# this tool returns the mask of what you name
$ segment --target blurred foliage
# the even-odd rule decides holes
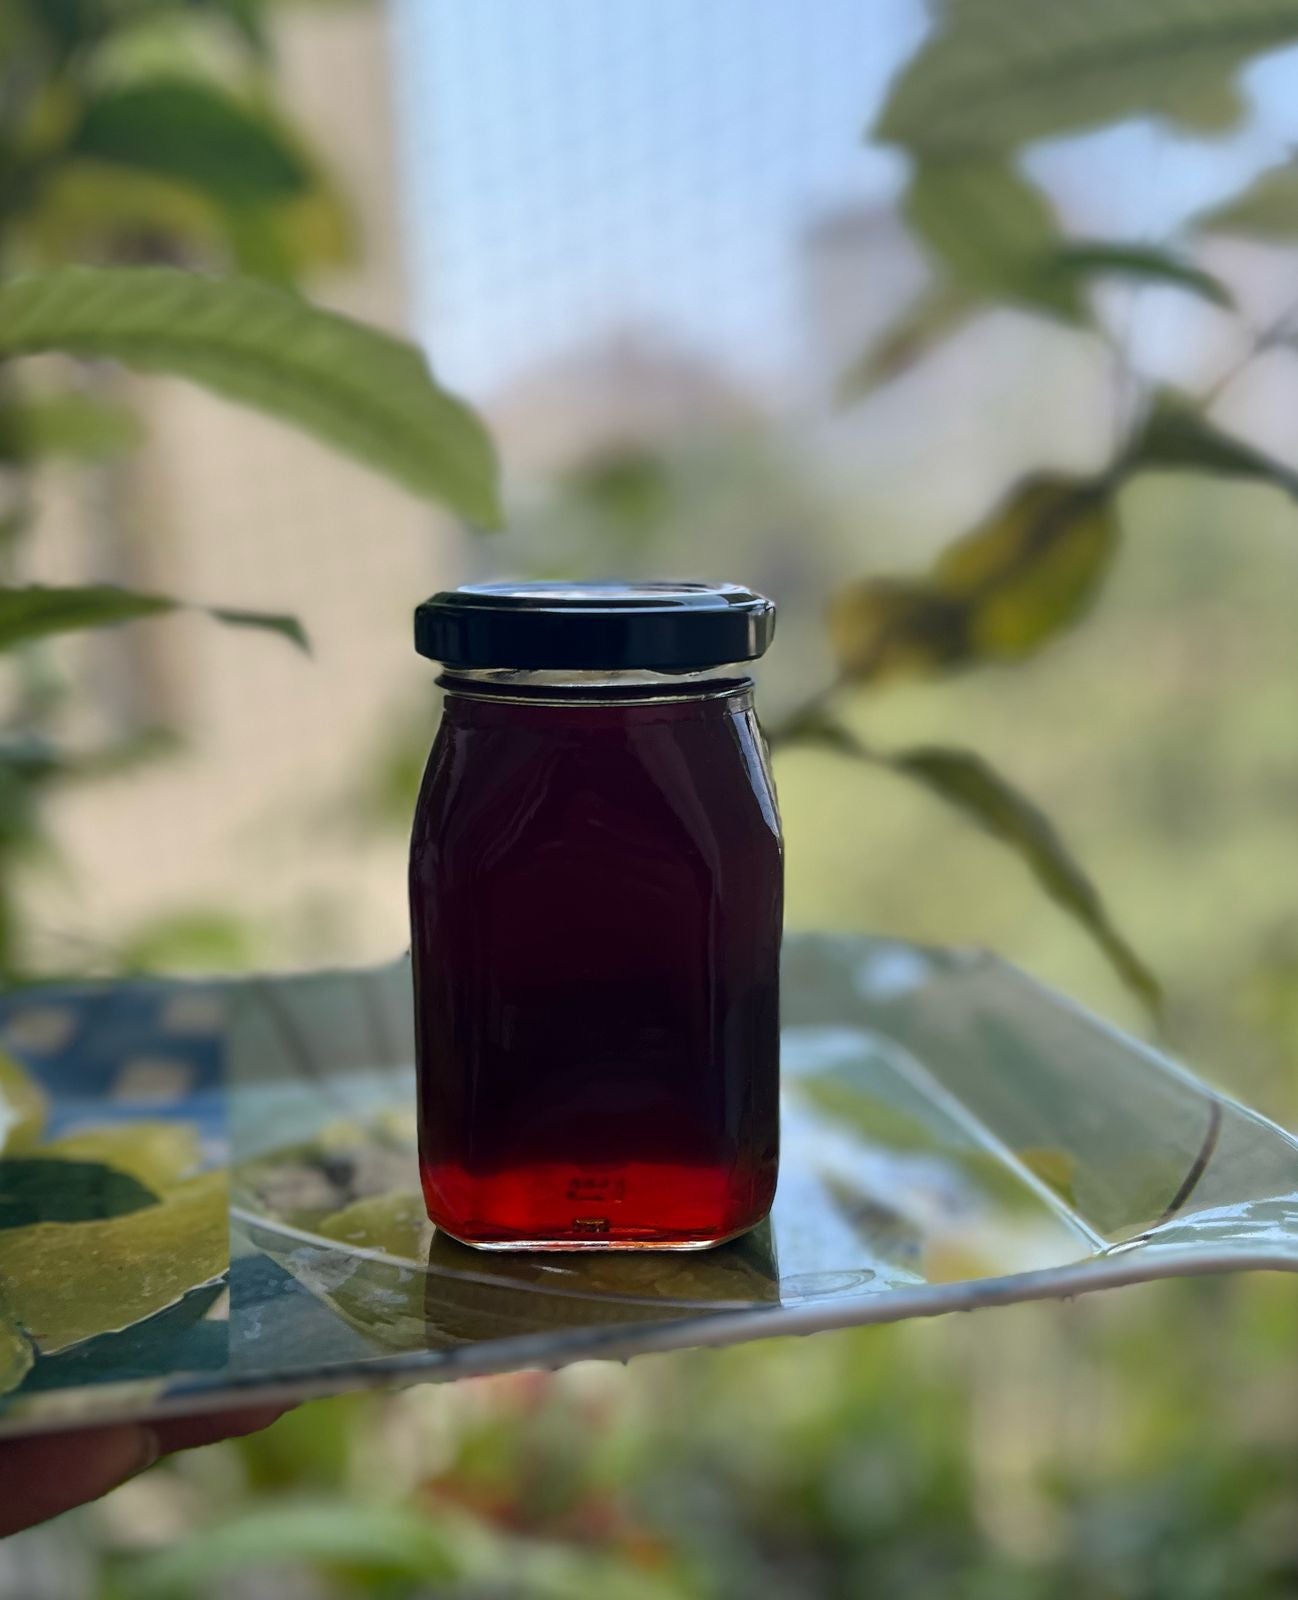
[[[1135,13],[1120,0],[1083,0],[1071,6],[1043,8],[1028,0],[960,0],[939,12],[938,25],[898,77],[876,126],[876,137],[928,156],[1014,149],[1026,143],[1135,116],[1155,114],[1194,132],[1218,133],[1238,122],[1244,109],[1234,78],[1252,56],[1291,43],[1298,32],[1298,6],[1291,0],[1147,0]]]
[[[111,625],[177,610],[181,601],[105,585],[49,587],[31,584],[0,589],[0,651],[50,635],[61,634]],[[211,615],[229,624],[263,628],[281,634],[302,648],[307,648],[306,634],[296,618],[224,608],[207,608]]]
[[[62,351],[85,359],[117,359],[143,371],[165,372],[191,379],[219,394],[290,421],[432,499],[441,499],[473,522],[496,521],[492,446],[470,409],[434,385],[422,354],[407,343],[249,279],[216,279],[163,267],[115,267],[71,267],[22,276],[0,285],[0,358]]]
[[[984,523],[944,549],[926,580],[867,579],[839,591],[828,621],[840,672],[845,681],[864,683],[895,674],[931,675],[989,661],[1014,661],[1030,655],[1084,614],[1104,579],[1118,539],[1109,486],[1043,475],[1021,482]]]
[[[787,736],[793,741],[822,744],[825,748],[894,773],[915,782],[992,837],[1014,850],[1043,891],[1089,933],[1124,983],[1157,1016],[1162,1010],[1162,990],[1156,977],[1114,925],[1094,885],[1073,859],[1046,813],[1009,784],[984,759],[970,751],[934,745],[880,751],[868,745],[842,725],[804,711]]]
[[[51,459],[112,465],[140,439],[132,413],[105,390],[104,362],[180,376],[294,424],[478,524],[497,521],[492,446],[473,413],[436,384],[420,351],[388,334],[313,306],[295,291],[305,275],[349,260],[356,242],[348,210],[301,134],[277,105],[268,0],[0,0],[0,639],[13,735],[0,750],[0,975],[19,976],[29,958],[15,908],[15,883],[33,860],[51,854],[42,819],[56,784],[95,763],[55,748],[45,736],[57,707],[76,693],[46,670],[40,640],[175,610],[180,600],[96,584],[53,588],[23,581],[40,523],[40,474]],[[212,605],[201,608],[222,624],[267,628],[305,646],[297,619]],[[119,492],[100,496],[113,518],[130,516]],[[25,357],[57,358],[34,378]],[[100,473],[101,492],[121,482]]]
[[[830,681],[768,725],[776,748],[812,740],[921,784],[1018,856],[1039,886],[1088,933],[1132,995],[1157,1012],[1161,986],[1116,919],[1064,830],[985,753],[944,745],[938,760],[857,737],[861,701],[902,677],[938,677],[1033,659],[1085,619],[1103,591],[1123,543],[1123,500],[1135,479],[1170,471],[1272,484],[1292,494],[1296,481],[1289,467],[1213,422],[1210,407],[1248,361],[1298,338],[1298,311],[1251,331],[1249,355],[1201,395],[1174,394],[1133,367],[1134,328],[1117,328],[1106,290],[1115,284],[1176,290],[1237,318],[1236,288],[1195,259],[1200,236],[1230,231],[1283,235],[1285,197],[1298,191],[1278,168],[1164,241],[1069,234],[1051,195],[1026,171],[1023,155],[1040,141],[1138,115],[1159,116],[1188,131],[1221,130],[1243,115],[1233,78],[1253,56],[1298,38],[1298,8],[1280,2],[1244,16],[1226,0],[1152,0],[1135,16],[1116,0],[1091,0],[1047,17],[1029,0],[972,0],[937,11],[933,29],[892,85],[874,134],[904,152],[911,170],[899,207],[930,268],[929,282],[846,368],[839,388],[853,404],[909,371],[982,316],[1007,307],[1097,336],[1109,349],[1119,410],[1110,461],[1088,476],[1031,470],[921,575],[874,573],[839,587],[829,610]],[[799,472],[757,424],[694,432],[667,448],[638,439],[606,441],[558,479],[547,496],[521,505],[502,562],[542,575],[596,576],[653,566],[698,569],[700,548],[723,571],[730,546],[725,519],[711,523],[707,486],[726,485],[748,524],[739,562],[755,583],[796,598],[798,579],[753,570],[752,550],[788,547],[790,564],[851,560],[825,507],[834,494],[800,492]],[[381,827],[406,815],[429,718],[422,713],[378,750],[356,810]],[[818,659],[825,641],[787,638],[792,658]],[[766,539],[775,506],[788,515],[790,538]],[[798,536],[813,521],[831,536],[814,545]]]
[[[193,974],[222,974],[254,970],[261,961],[263,942],[261,930],[239,915],[220,907],[191,906],[176,912],[159,915],[126,931],[108,954],[105,964],[114,972],[125,976],[175,970]]]
[[[1271,483],[1292,497],[1298,498],[1298,473],[1239,439],[1221,432],[1186,398],[1161,389],[1151,396],[1148,413],[1132,444],[1129,461],[1135,467],[1157,470],[1187,471],[1208,475]]]
[[[911,367],[981,312],[1002,304],[1096,330],[1112,347],[1118,393],[1130,384],[1136,397],[1108,470],[1086,482],[1033,474],[1011,488],[989,518],[946,549],[924,578],[872,576],[842,589],[830,613],[838,680],[774,731],[777,739],[816,738],[845,754],[864,755],[935,789],[1019,854],[1048,892],[1091,933],[1131,991],[1156,1006],[1160,988],[1114,924],[1096,887],[1041,809],[973,753],[942,750],[940,762],[881,754],[848,734],[833,740],[835,708],[851,692],[902,673],[935,675],[1030,657],[1078,622],[1102,588],[1121,537],[1119,492],[1139,473],[1171,469],[1262,481],[1293,492],[1294,473],[1246,442],[1226,435],[1207,418],[1211,404],[1238,366],[1202,397],[1168,395],[1131,368],[1130,338],[1107,327],[1093,285],[1111,276],[1176,287],[1228,309],[1236,303],[1231,287],[1187,258],[1194,231],[1172,244],[1065,237],[1050,198],[1021,170],[1020,153],[1036,141],[1142,113],[1217,132],[1243,115],[1233,76],[1252,55],[1298,39],[1298,5],[1237,6],[1226,0],[1150,0],[1135,13],[1117,0],[1043,9],[1026,0],[969,0],[939,12],[934,28],[893,84],[874,133],[905,151],[912,167],[901,210],[932,267],[933,279],[917,300],[852,363],[841,384],[844,398],[856,401]],[[1298,190],[1281,171],[1264,175],[1242,195],[1196,220],[1202,231],[1283,231],[1285,197],[1298,200]],[[1287,339],[1291,319],[1253,333],[1252,356]]]

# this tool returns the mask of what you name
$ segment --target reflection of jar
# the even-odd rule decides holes
[[[461,1241],[491,1248],[704,1247],[751,1228],[770,1209],[778,1155],[778,969],[782,900],[782,849],[775,800],[744,663],[764,653],[775,625],[770,601],[730,585],[475,586],[434,597],[416,613],[417,649],[444,664],[445,707],[415,814],[410,873],[423,1186],[432,1220]]]

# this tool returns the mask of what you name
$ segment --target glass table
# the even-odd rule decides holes
[[[707,1253],[480,1254],[434,1232],[425,1217],[416,1170],[409,968],[403,961],[380,969],[206,983],[145,980],[17,991],[0,1003],[0,1433],[513,1370],[823,1330],[1087,1292],[1167,1276],[1298,1265],[1298,1142],[1271,1121],[1211,1089],[1174,1062],[989,956],[846,936],[794,935],[785,942],[782,1173],[772,1218],[754,1233]]]

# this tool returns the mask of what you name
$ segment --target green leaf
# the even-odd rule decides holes
[[[937,345],[965,326],[982,307],[978,297],[949,283],[940,282],[926,289],[849,367],[838,380],[837,393],[840,404],[849,405],[863,399],[879,387],[911,370]]]
[[[920,159],[903,205],[909,226],[956,284],[980,296],[1019,300],[1069,321],[1083,320],[1085,308],[1074,284],[1063,275],[1043,272],[1043,264],[1054,255],[1059,236],[1056,218],[1047,198],[1004,159],[977,156],[969,159]]]
[[[1285,242],[1298,238],[1298,161],[1291,160],[1261,172],[1244,191],[1194,219],[1194,225],[1203,232]]]
[[[109,586],[57,587],[38,586],[0,589],[0,652],[39,638],[71,631],[113,625],[175,609],[176,603],[161,597],[137,593]]]
[[[112,458],[136,446],[143,434],[136,417],[128,408],[75,393],[0,404],[0,461],[23,465],[57,454],[92,461]]]
[[[1226,94],[1236,70],[1253,56],[1298,40],[1298,0],[1080,0],[1043,4],[1041,0],[961,0],[942,11],[937,26],[895,82],[876,127],[877,137],[918,151],[966,156],[973,150],[999,150],[1128,117],[1155,114],[1216,129],[1239,105]]]
[[[310,643],[305,630],[299,619],[291,614],[279,613],[266,613],[239,608],[209,607],[204,608],[211,617],[227,626],[251,629],[276,633],[292,642],[305,652],[310,653]]]
[[[1229,289],[1211,274],[1158,248],[1132,244],[1082,241],[1062,245],[1042,263],[1043,276],[1077,287],[1093,277],[1112,277],[1182,289],[1222,308],[1233,308],[1234,301]]]
[[[216,280],[167,268],[71,268],[17,277],[0,286],[0,357],[54,351],[119,360],[140,370],[170,372],[290,421],[481,525],[499,524],[495,461],[490,441],[474,413],[434,383],[421,353],[410,344],[251,280]]]
[[[1125,473],[1146,470],[1194,471],[1209,475],[1249,479],[1274,485],[1289,495],[1298,498],[1298,473],[1240,439],[1223,432],[1199,412],[1193,401],[1166,390],[1157,395],[1145,425],[1121,464]]]
[[[157,1204],[104,1220],[74,1224],[46,1222],[0,1232],[0,1292],[9,1311],[43,1354],[50,1354],[91,1337],[124,1328],[171,1305],[189,1291],[222,1275],[228,1268],[228,1212],[225,1173],[206,1173],[173,1187]]]
[[[290,143],[267,119],[212,85],[192,78],[158,79],[107,91],[89,104],[70,144],[74,153],[105,163],[138,169],[185,183],[225,203],[238,205],[290,197],[304,192],[310,184],[310,173]]]
[[[1083,292],[1092,278],[1112,276],[1179,287],[1224,307],[1232,304],[1229,292],[1214,276],[1156,247],[1103,241],[1068,241],[1062,238],[1049,200],[1001,154],[920,155],[903,206],[909,225],[943,275],[851,368],[839,385],[844,399],[858,398],[918,360],[936,342],[961,325],[986,302],[1008,302],[1071,323],[1085,322],[1088,312]]]
[[[1087,930],[1130,990],[1155,1011],[1161,1004],[1161,992],[1157,979],[1113,924],[1096,887],[1071,854],[1049,818],[1034,803],[1006,781],[982,757],[967,751],[936,746],[886,754],[882,759],[893,770],[917,782],[1004,843],[1018,855],[1048,895]]]
[[[859,683],[897,675],[933,674],[987,661],[1015,661],[1030,655],[1085,614],[1106,577],[1118,540],[1118,528],[1108,483],[1040,474],[1022,481],[987,519],[942,552],[927,575],[916,579],[871,578],[847,587],[836,596],[830,611],[830,636],[842,677]]]
[[[865,745],[840,724],[822,716],[803,720],[795,736],[887,769],[916,782],[1016,853],[1048,896],[1086,930],[1127,988],[1157,1015],[1163,1002],[1158,980],[1113,923],[1096,886],[1071,853],[1048,816],[976,753],[937,745],[887,753]]]
[[[40,1222],[70,1224],[127,1214],[156,1203],[158,1196],[134,1177],[98,1161],[61,1158],[49,1159],[43,1151],[29,1156],[0,1158],[0,1230],[26,1226]]]
[[[208,1586],[215,1577],[252,1566],[304,1562],[327,1567],[339,1565],[363,1569],[368,1575],[439,1585],[460,1575],[460,1566],[437,1521],[396,1507],[367,1506],[351,1500],[342,1502],[267,1505],[252,1508],[131,1564],[127,1591],[139,1598],[193,1595],[196,1585]]]
[[[168,597],[147,594],[106,585],[58,587],[34,586],[0,589],[0,653],[42,637],[114,625],[187,608],[185,603]],[[290,615],[223,608],[198,608],[227,625],[271,630],[307,651],[310,645],[300,622]]]

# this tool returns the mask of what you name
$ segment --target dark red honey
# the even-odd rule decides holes
[[[422,1179],[430,1216],[444,1231],[470,1244],[496,1248],[702,1247],[753,1227],[771,1207],[778,1159],[778,970],[782,900],[782,855],[776,806],[747,679],[708,684],[682,695],[645,699],[645,691],[500,693],[451,678],[416,813],[410,867]]]

